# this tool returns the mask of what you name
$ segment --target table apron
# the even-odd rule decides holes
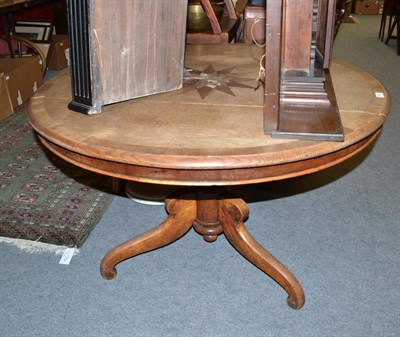
[[[320,156],[292,162],[259,167],[239,168],[215,169],[182,169],[151,167],[101,159],[72,151],[58,145],[40,136],[39,137],[41,141],[48,149],[69,162],[73,164],[88,170],[113,177],[140,182],[160,184],[188,186],[217,186],[238,185],[273,181],[296,177],[316,172],[330,167],[340,163],[355,155],[372,143],[378,136],[381,130],[381,128],[361,141],[335,152]]]

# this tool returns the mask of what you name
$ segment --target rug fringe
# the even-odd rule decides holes
[[[62,255],[67,248],[73,248],[71,247],[54,245],[36,241],[32,241],[21,239],[10,238],[4,237],[0,237],[0,242],[11,244],[17,247],[21,250],[32,254],[35,253],[44,253],[48,252],[53,253],[56,255]],[[74,256],[79,253],[79,249],[75,248]]]

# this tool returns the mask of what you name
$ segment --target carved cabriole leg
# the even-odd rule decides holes
[[[119,245],[106,254],[101,263],[100,270],[104,279],[113,279],[117,274],[115,266],[122,261],[138,255],[167,245],[178,239],[187,233],[192,226],[193,222],[196,217],[196,205],[195,194],[182,196],[178,199],[166,199],[166,208],[169,214],[168,218],[158,226],[138,236]]]
[[[289,296],[287,300],[288,305],[295,309],[299,309],[304,305],[305,299],[303,290],[300,284],[293,274],[281,263],[258,243],[250,234],[244,225],[243,220],[249,215],[249,209],[245,202],[241,199],[224,199],[220,201],[220,209],[219,216],[225,235],[230,243],[248,260],[263,271],[283,287]]]

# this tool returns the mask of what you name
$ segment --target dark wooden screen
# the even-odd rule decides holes
[[[70,109],[81,112],[86,113],[91,109],[93,104],[92,95],[91,66],[90,67],[89,41],[88,0],[68,0],[68,16],[70,47],[70,56],[72,87],[72,101],[69,106]]]
[[[267,1],[266,10],[266,36],[265,59],[266,76],[265,82],[264,119],[264,132],[276,137],[302,138],[309,139],[342,141],[344,136],[333,87],[329,73],[329,67],[331,63],[334,31],[335,0],[277,0]]]

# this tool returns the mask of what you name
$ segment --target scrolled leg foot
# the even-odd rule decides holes
[[[249,215],[249,210],[245,202],[241,199],[226,199],[221,201],[220,215],[221,223],[223,227],[224,233],[230,243],[247,259],[277,282],[288,294],[287,304],[294,309],[300,309],[305,304],[305,298],[303,290],[300,284],[293,274],[279,261],[260,245],[250,234],[242,221]]]
[[[101,265],[100,272],[103,278],[109,280],[110,280],[116,277],[117,275],[117,271],[115,267],[110,268],[109,266],[105,265]]]
[[[115,266],[119,263],[127,259],[138,255],[167,245],[178,239],[188,232],[191,227],[196,216],[196,201],[193,195],[185,195],[178,199],[166,199],[166,207],[169,214],[168,218],[158,226],[138,236],[119,245],[106,254],[101,263],[100,270],[102,277],[106,279],[113,279],[117,274]]]
[[[303,297],[303,300],[299,302],[298,298],[293,298],[289,296],[287,299],[287,305],[293,309],[297,310],[301,309],[304,305],[305,301]]]

